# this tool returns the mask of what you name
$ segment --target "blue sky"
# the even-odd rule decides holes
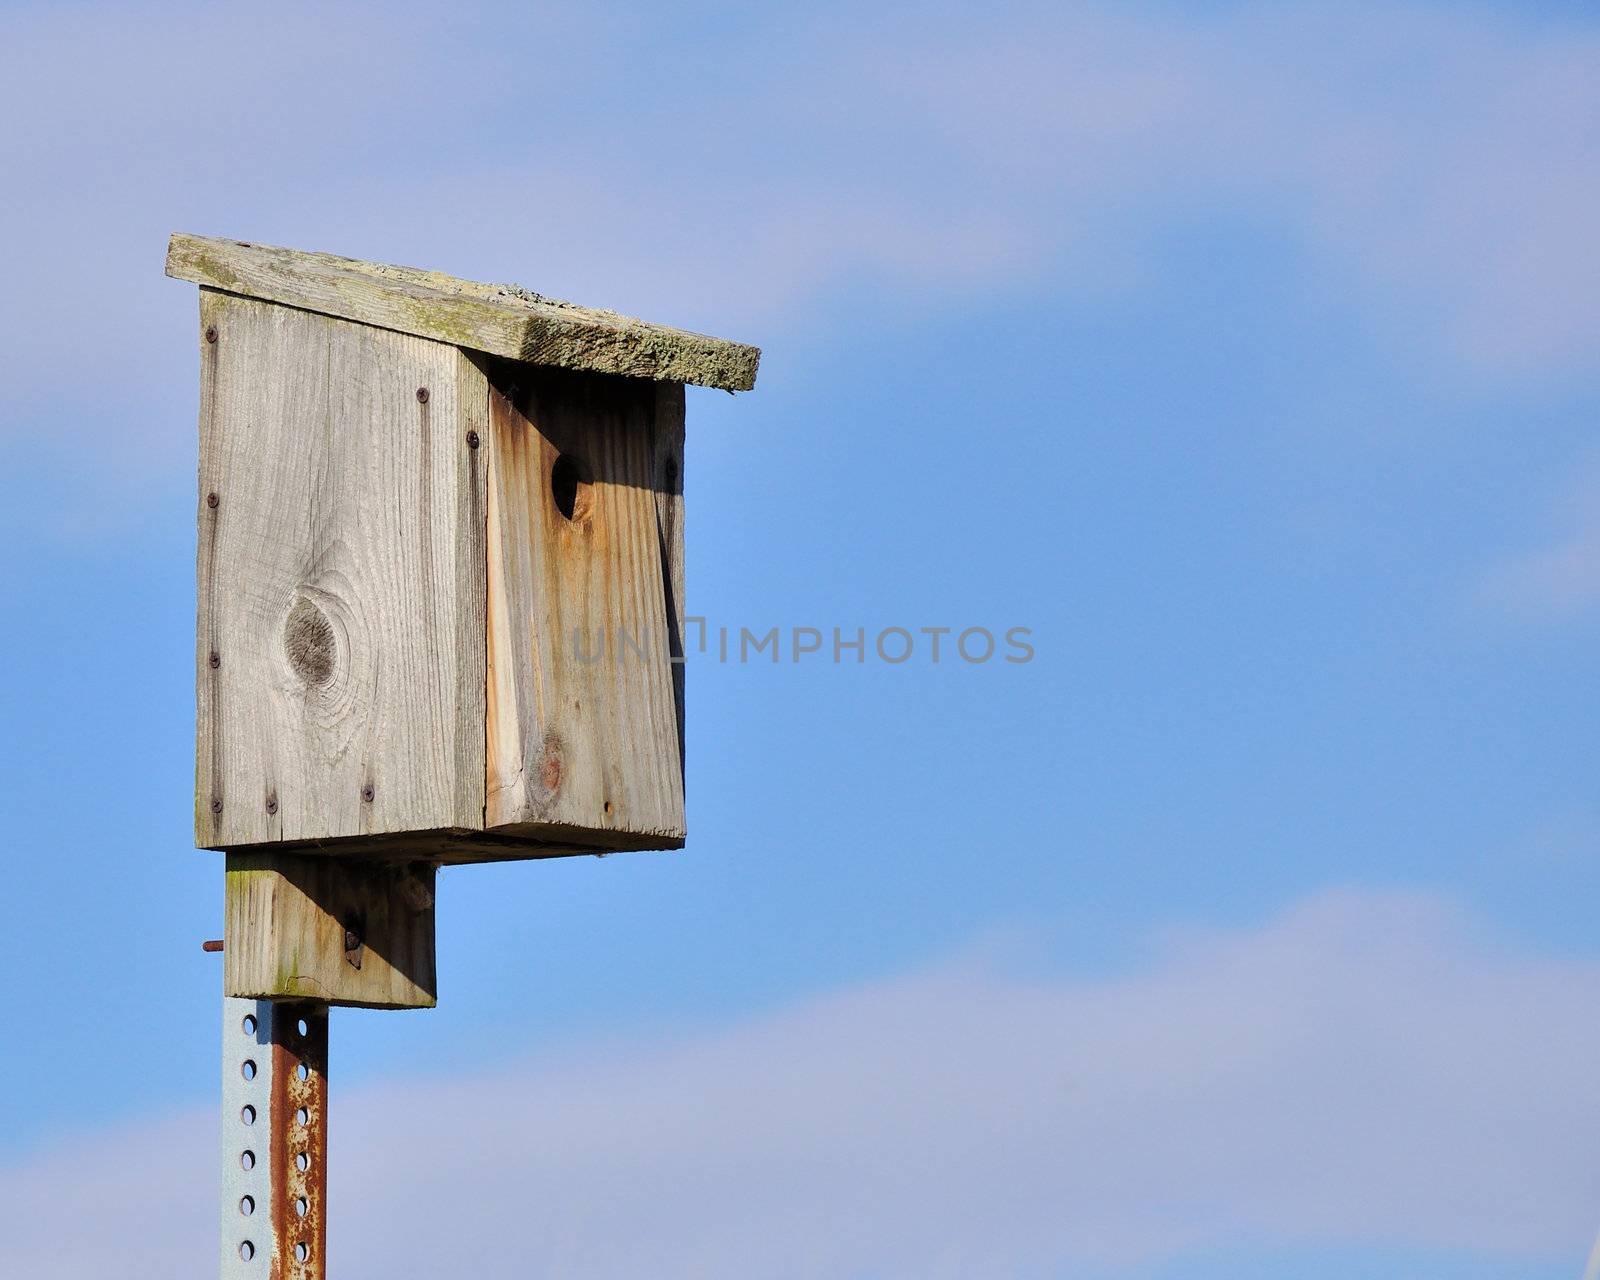
[[[687,850],[446,871],[440,891],[441,1007],[424,1015],[336,1014],[332,1266],[343,1277],[455,1272],[601,1276],[1436,1277],[1577,1277],[1600,1223],[1600,973],[1595,641],[1600,630],[1600,253],[1600,26],[1584,5],[1153,4],[858,6],[8,6],[0,18],[8,289],[1,295],[0,520],[4,532],[0,803],[14,837],[5,913],[0,1239],[17,1274],[164,1276],[212,1265],[215,1048],[221,865],[191,848],[195,295],[160,272],[166,235],[181,229],[439,268],[759,343],[766,352],[754,394],[690,393],[687,467],[689,607],[716,627],[1031,627],[1031,663],[690,663]]]

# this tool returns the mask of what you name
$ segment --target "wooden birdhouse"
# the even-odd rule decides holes
[[[432,1004],[432,882],[437,864],[679,847],[684,843],[683,508],[684,383],[742,391],[755,383],[757,349],[498,287],[423,271],[181,234],[169,242],[167,274],[201,285],[196,844],[229,853],[227,993],[383,1005]],[[303,937],[282,923],[304,914]]]

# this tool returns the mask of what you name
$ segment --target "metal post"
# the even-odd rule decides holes
[[[221,1280],[325,1280],[328,1005],[313,1001],[277,1001],[223,998],[223,1070],[221,1250]]]

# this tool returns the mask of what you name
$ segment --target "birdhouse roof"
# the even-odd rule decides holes
[[[170,237],[165,274],[211,288],[439,341],[521,362],[741,391],[753,388],[760,354],[758,348],[541,296],[520,286],[485,284],[434,272],[226,239],[177,234]]]

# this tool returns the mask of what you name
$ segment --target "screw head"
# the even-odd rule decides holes
[[[369,803],[373,801],[375,794],[375,787],[370,783],[363,786],[361,792],[362,801]]]
[[[208,508],[213,509],[218,507],[220,499],[216,492],[209,492],[206,496],[206,504]]]
[[[475,449],[479,447],[480,441],[479,433],[475,430],[469,430],[466,436],[466,441],[469,448]]]
[[[429,390],[425,387],[419,387],[416,391],[416,398],[419,403],[426,404],[429,399]]]
[[[208,664],[212,669],[216,669],[220,667],[220,656],[218,652],[214,651],[209,653]]]
[[[214,799],[211,803],[211,812],[215,815],[220,814],[223,809],[223,802],[219,799]]]
[[[275,815],[278,810],[278,799],[274,796],[269,796],[266,801],[265,805],[266,811],[269,815]]]
[[[214,344],[217,340],[217,329],[213,326],[208,326],[204,332],[205,341],[209,344]]]

